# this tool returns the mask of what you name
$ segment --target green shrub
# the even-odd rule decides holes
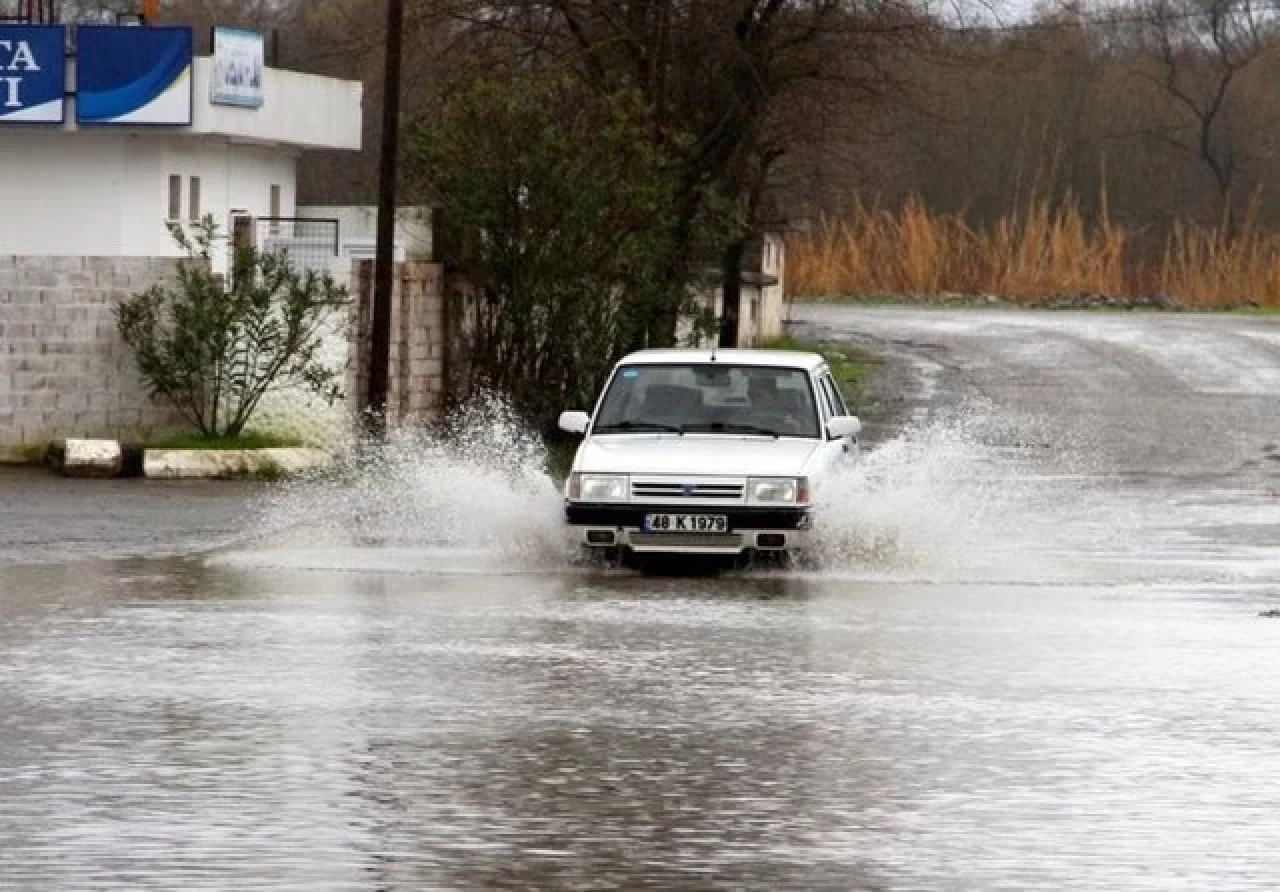
[[[264,396],[271,389],[285,385],[299,386],[332,400],[341,396],[337,372],[320,360],[324,331],[334,312],[350,303],[347,291],[326,274],[297,270],[283,253],[261,252],[250,246],[239,246],[234,252],[232,285],[212,269],[212,252],[220,237],[212,218],[207,216],[190,237],[176,224],[170,230],[187,255],[178,265],[177,284],[156,286],[121,302],[116,311],[120,334],[134,352],[138,367],[153,396],[168,399],[205,437],[239,436]]]

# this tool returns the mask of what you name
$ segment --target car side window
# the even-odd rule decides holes
[[[841,416],[845,416],[849,414],[847,407],[839,390],[830,374],[828,373],[822,376],[822,385],[827,394],[827,398],[833,409],[835,415]]]
[[[836,413],[831,400],[830,394],[825,386],[824,376],[820,375],[814,380],[815,389],[817,390],[819,397],[818,401],[824,421],[833,417]]]

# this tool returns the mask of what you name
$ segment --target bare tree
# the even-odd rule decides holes
[[[1264,22],[1253,0],[1148,0],[1141,10],[1141,38],[1155,62],[1150,73],[1181,111],[1191,130],[1190,137],[1176,132],[1167,136],[1172,145],[1195,156],[1211,175],[1228,228],[1234,228],[1233,190],[1242,166],[1253,159],[1233,126],[1237,110],[1235,101],[1237,89],[1245,74],[1263,61],[1270,49]]]
[[[784,113],[788,105],[822,92],[828,113],[840,114],[838,94],[883,97],[895,80],[887,55],[924,24],[904,0],[520,0],[455,6],[454,15],[475,30],[501,35],[516,51],[521,65],[551,64],[570,67],[584,83],[603,95],[625,84],[640,90],[654,111],[653,140],[665,149],[679,145],[682,184],[666,270],[672,284],[686,282],[703,263],[719,266],[723,272],[726,340],[735,332],[743,250],[752,223],[757,221],[777,164],[803,137]],[[738,203],[746,225],[717,258],[702,257],[694,250],[699,217],[718,199]],[[655,318],[642,339],[655,343],[671,342],[677,323],[674,313]]]

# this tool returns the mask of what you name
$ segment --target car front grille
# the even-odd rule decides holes
[[[694,499],[724,501],[741,501],[744,495],[745,485],[741,483],[674,482],[642,481],[632,480],[632,498],[647,501],[682,499]]]
[[[743,536],[734,534],[698,534],[676,533],[644,533],[632,532],[629,537],[630,544],[636,548],[681,548],[704,549],[739,550],[743,547]]]

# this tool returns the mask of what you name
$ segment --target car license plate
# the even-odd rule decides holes
[[[684,533],[723,533],[728,531],[727,517],[723,515],[671,514],[650,514],[645,516],[645,530],[649,532]]]

